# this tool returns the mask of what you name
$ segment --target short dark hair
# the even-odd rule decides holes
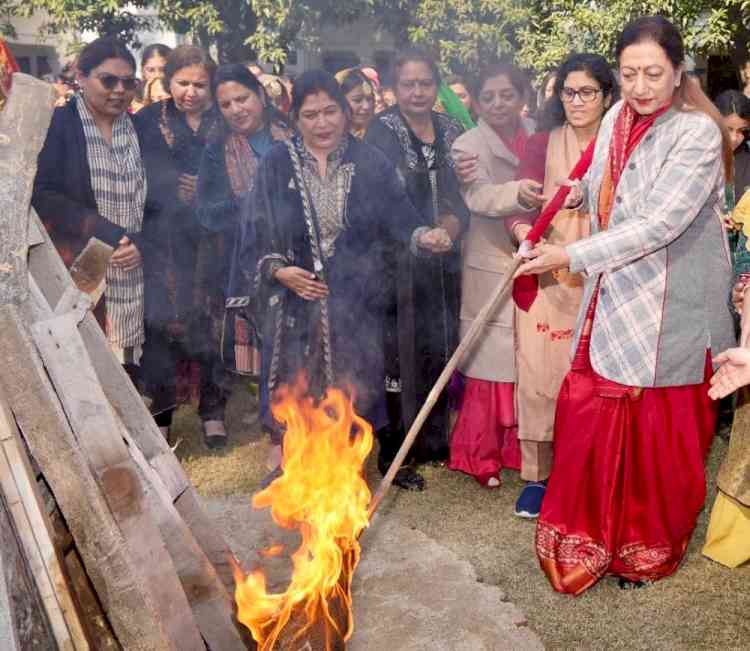
[[[438,67],[433,57],[423,50],[416,48],[408,48],[398,53],[392,65],[391,80],[394,87],[398,82],[401,70],[407,63],[423,63],[430,69],[435,83],[439,86],[442,81],[441,75]]]
[[[145,67],[149,60],[154,57],[157,56],[167,59],[172,51],[172,48],[162,43],[155,43],[147,46],[143,51],[141,57],[141,67]]]
[[[328,94],[340,107],[348,117],[351,111],[345,96],[334,76],[322,69],[314,69],[302,73],[293,83],[290,113],[294,120],[298,120],[301,108],[306,98],[311,95],[322,92]]]
[[[115,37],[111,36],[104,36],[96,39],[85,46],[81,51],[77,60],[77,69],[83,74],[88,76],[92,70],[100,65],[105,61],[109,59],[117,59],[125,61],[132,68],[134,73],[136,69],[136,63],[133,56],[124,43]]]
[[[716,98],[714,102],[720,113],[724,116],[728,116],[735,114],[739,117],[745,120],[750,120],[750,100],[741,92],[737,90],[725,90]]]
[[[365,85],[367,85],[374,90],[372,83],[361,71],[357,69],[349,70],[340,83],[341,90],[344,95],[346,95],[356,88]]]
[[[202,66],[206,71],[209,78],[209,85],[213,86],[213,77],[216,70],[216,64],[207,52],[203,49],[199,47],[191,45],[182,45],[172,50],[168,56],[164,72],[164,81],[167,91],[170,88],[172,77],[181,69],[195,65]]]
[[[538,128],[541,132],[551,130],[565,123],[565,111],[560,95],[568,75],[574,72],[584,72],[591,76],[600,86],[603,98],[611,97],[610,105],[616,101],[618,89],[615,76],[609,63],[600,55],[589,53],[574,53],[565,60],[556,71],[553,96],[540,107]]]
[[[478,98],[488,80],[500,76],[506,76],[514,89],[522,96],[528,95],[530,88],[529,81],[526,75],[516,66],[507,62],[499,62],[484,67],[480,72],[473,92],[474,96]]]

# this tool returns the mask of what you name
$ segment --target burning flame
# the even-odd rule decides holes
[[[301,381],[294,387],[280,389],[273,407],[274,418],[286,426],[282,467],[284,474],[252,499],[254,508],[271,507],[273,520],[283,528],[300,530],[302,544],[292,556],[293,572],[291,582],[285,592],[273,595],[266,590],[266,578],[262,570],[256,570],[245,576],[238,567],[235,572],[238,619],[251,631],[260,651],[270,651],[285,640],[298,640],[308,633],[324,640],[327,651],[349,639],[353,629],[351,606],[351,580],[360,556],[359,536],[368,523],[368,510],[371,494],[362,474],[363,465],[373,446],[372,426],[355,414],[351,400],[340,390],[332,388],[318,404],[306,394],[306,385]]]

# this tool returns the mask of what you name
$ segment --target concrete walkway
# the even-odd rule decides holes
[[[378,517],[362,538],[363,554],[353,582],[355,633],[347,648],[351,651],[473,651],[534,650],[544,648],[538,636],[527,627],[524,614],[508,600],[499,588],[479,583],[473,566],[424,534],[402,524],[393,514]],[[248,496],[224,498],[204,498],[205,506],[246,568],[260,561],[255,552],[279,541],[292,551],[296,546],[295,536],[277,529],[266,512],[253,511]],[[289,574],[288,557],[262,561],[268,575],[270,590],[282,590]]]

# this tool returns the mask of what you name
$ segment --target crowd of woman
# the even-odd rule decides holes
[[[542,83],[537,112],[529,118],[530,85],[522,72],[506,62],[485,67],[473,88],[462,78],[443,79],[428,55],[412,49],[396,57],[391,75],[393,100],[371,68],[304,72],[288,90],[283,80],[241,63],[218,66],[197,46],[147,48],[142,63],[146,91],[136,103],[136,62],[117,39],[101,38],[84,47],[77,62],[77,93],[56,111],[40,159],[32,202],[69,266],[93,236],[113,247],[98,316],[114,352],[148,399],[157,424],[169,438],[181,375],[196,376],[205,443],[213,449],[227,445],[224,417],[233,372],[259,377],[261,420],[273,443],[269,481],[280,471],[284,432],[270,411],[275,390],[303,376],[316,397],[333,385],[345,387],[379,436],[379,471],[386,472],[433,384],[494,289],[520,264],[513,291],[491,316],[482,336],[432,411],[395,483],[405,489],[424,490],[419,464],[440,462],[474,477],[483,487],[498,488],[502,468],[518,469],[526,482],[514,510],[519,517],[537,518],[536,545],[541,565],[555,590],[578,595],[609,573],[627,588],[664,577],[677,570],[705,499],[704,463],[716,426],[718,398],[741,385],[750,361],[734,350],[713,360],[722,365],[709,398],[713,357],[736,343],[730,293],[740,313],[746,285],[747,233],[736,235],[738,281],[732,294],[732,259],[725,217],[750,184],[745,135],[750,125],[750,100],[731,90],[712,104],[684,67],[683,41],[673,24],[650,16],[629,23],[617,40],[618,83],[607,60],[595,54],[572,54]],[[708,548],[719,561],[748,526],[748,441],[737,431],[725,474],[737,479],[715,509]],[[533,247],[526,236],[543,228],[543,239]]]

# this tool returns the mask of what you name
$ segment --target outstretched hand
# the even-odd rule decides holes
[[[714,400],[724,398],[740,388],[750,383],[750,349],[737,347],[728,349],[713,358],[714,363],[722,365],[710,379],[709,397]]]

